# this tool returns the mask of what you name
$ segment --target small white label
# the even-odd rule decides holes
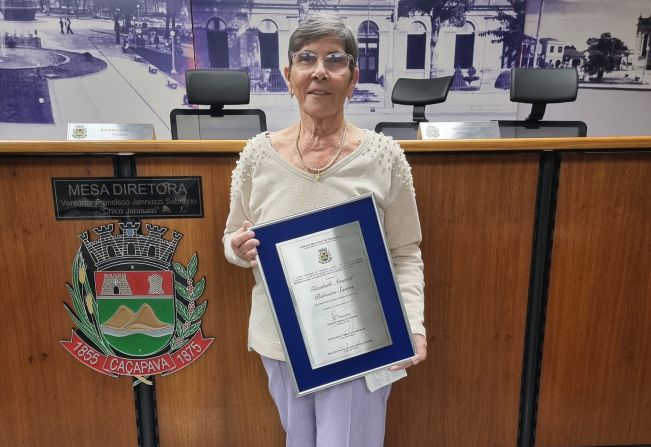
[[[380,388],[392,383],[402,378],[407,376],[406,369],[402,369],[394,371],[387,369],[376,371],[366,375],[365,378],[367,386],[370,392],[373,392]]]
[[[129,124],[101,123],[69,123],[68,126],[67,140],[77,141],[84,140],[103,140],[107,141],[126,140],[155,140],[154,128],[152,124],[141,124],[137,123]]]
[[[500,138],[500,133],[499,126],[497,121],[469,121],[465,122],[424,122],[420,123],[416,139],[429,140],[477,139],[494,138]]]

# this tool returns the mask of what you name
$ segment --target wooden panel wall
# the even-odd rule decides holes
[[[396,384],[391,393],[388,419],[387,446],[516,446],[525,319],[539,155],[434,155],[410,156],[424,238],[422,246],[426,281],[426,323],[428,330],[428,356],[426,364],[410,369],[408,378]]]
[[[409,377],[395,385],[389,402],[386,447],[421,445],[505,447],[517,445],[518,413],[539,154],[498,153],[410,154],[423,232],[429,357],[424,364],[409,370]],[[563,155],[554,243],[537,428],[537,446],[632,445],[651,441],[651,270],[651,196],[651,154]],[[55,221],[50,177],[113,176],[109,157],[3,157],[0,166],[0,223],[0,270],[3,274],[3,323],[0,327],[0,349],[3,354],[0,413],[0,445],[137,445],[133,395],[130,380],[106,378],[75,361],[58,343],[69,336],[73,325],[63,307],[73,257],[80,244],[77,234],[101,221]],[[199,156],[136,156],[138,176],[202,176],[206,217],[202,219],[163,219],[151,221],[184,233],[174,259],[185,264],[196,250],[199,256],[199,275],[207,277],[208,309],[203,320],[204,335],[217,337],[206,356],[181,372],[156,380],[160,443],[163,447],[221,445],[254,447],[284,445],[284,435],[266,386],[266,376],[256,354],[245,351],[252,279],[250,272],[225,262],[220,238],[228,211],[230,176],[237,156],[209,154]]]
[[[284,434],[273,403],[267,389],[266,375],[257,354],[247,352],[247,333],[253,277],[250,271],[229,264],[224,258],[221,239],[229,209],[231,172],[235,165],[236,156],[221,157],[137,158],[137,171],[139,176],[202,176],[205,215],[204,219],[169,219],[153,221],[184,233],[175,255],[177,262],[187,263],[194,252],[198,252],[199,260],[198,275],[206,276],[207,285],[203,297],[209,301],[202,327],[204,335],[217,337],[208,352],[194,364],[177,374],[162,378],[156,383],[160,441],[162,446],[198,446],[218,445],[260,447],[284,445]]]
[[[538,446],[648,445],[651,441],[651,317],[651,153],[637,154],[569,154],[562,157],[547,314],[536,439]]]
[[[0,446],[62,446],[66,445],[131,446],[137,445],[134,403],[130,381],[118,380],[100,375],[75,360],[60,345],[59,340],[70,337],[74,324],[64,309],[63,302],[72,303],[64,285],[72,280],[71,269],[73,258],[81,243],[77,235],[89,226],[89,221],[55,221],[50,177],[99,176],[113,176],[113,167],[110,158],[45,158],[3,157],[0,164],[0,228],[0,271],[2,275],[2,323],[0,327],[0,352],[2,356],[0,419]]]
[[[410,370],[410,377],[395,386],[390,399],[386,445],[504,446],[516,444],[522,355],[538,163],[538,155],[491,156],[411,156],[425,238],[423,248],[426,265],[430,355],[426,363]],[[180,243],[176,259],[190,259],[192,248],[200,251],[200,272],[209,277],[205,296],[210,299],[203,330],[209,335],[218,335],[215,344],[202,360],[182,373],[156,382],[161,445],[209,445],[258,446],[283,445],[284,434],[266,387],[266,377],[256,354],[246,353],[246,334],[252,278],[248,271],[231,266],[222,259],[221,234],[228,210],[228,187],[234,158],[183,158],[174,160],[138,157],[138,175],[202,175],[206,213],[204,220],[167,220],[161,222],[189,235]]]

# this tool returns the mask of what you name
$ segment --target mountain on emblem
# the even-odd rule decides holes
[[[95,271],[95,282],[100,328],[110,345],[122,353],[135,356],[144,356],[154,354],[162,349],[170,340],[174,332],[175,315],[174,300],[174,280],[172,271],[160,270],[145,270],[117,271]]]
[[[143,304],[136,314],[128,307],[121,305],[112,317],[111,317],[101,326],[103,333],[119,337],[125,336],[137,333],[144,333],[151,336],[169,335],[173,333],[174,327],[173,325],[165,323],[158,319],[152,308],[149,304]]]

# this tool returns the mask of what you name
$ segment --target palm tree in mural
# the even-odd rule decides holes
[[[446,23],[455,26],[463,26],[465,22],[465,15],[474,5],[474,0],[399,0],[398,5],[398,17],[412,17],[418,14],[421,14],[429,17],[431,25],[431,33],[430,48],[431,52],[430,75],[431,78],[438,76],[438,59],[437,46],[440,30]]]
[[[511,6],[511,10],[500,10],[493,16],[487,18],[491,20],[497,21],[501,24],[495,29],[479,33],[479,37],[488,35],[496,37],[490,42],[503,44],[501,68],[510,68],[520,65],[520,56],[522,49],[522,41],[524,34],[526,7],[526,0],[507,0]]]
[[[606,32],[601,34],[599,38],[592,37],[587,40],[588,48],[586,51],[588,54],[588,58],[583,67],[584,72],[590,75],[596,75],[595,80],[601,81],[604,74],[619,68],[622,59],[627,57],[627,53],[630,54],[628,48],[623,41],[618,38],[612,36],[611,33]]]

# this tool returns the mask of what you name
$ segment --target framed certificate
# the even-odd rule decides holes
[[[411,333],[381,226],[373,194],[368,194],[341,203],[251,227],[259,241],[257,260],[292,376],[297,395],[302,395],[363,376],[370,372],[407,361],[415,356]]]

